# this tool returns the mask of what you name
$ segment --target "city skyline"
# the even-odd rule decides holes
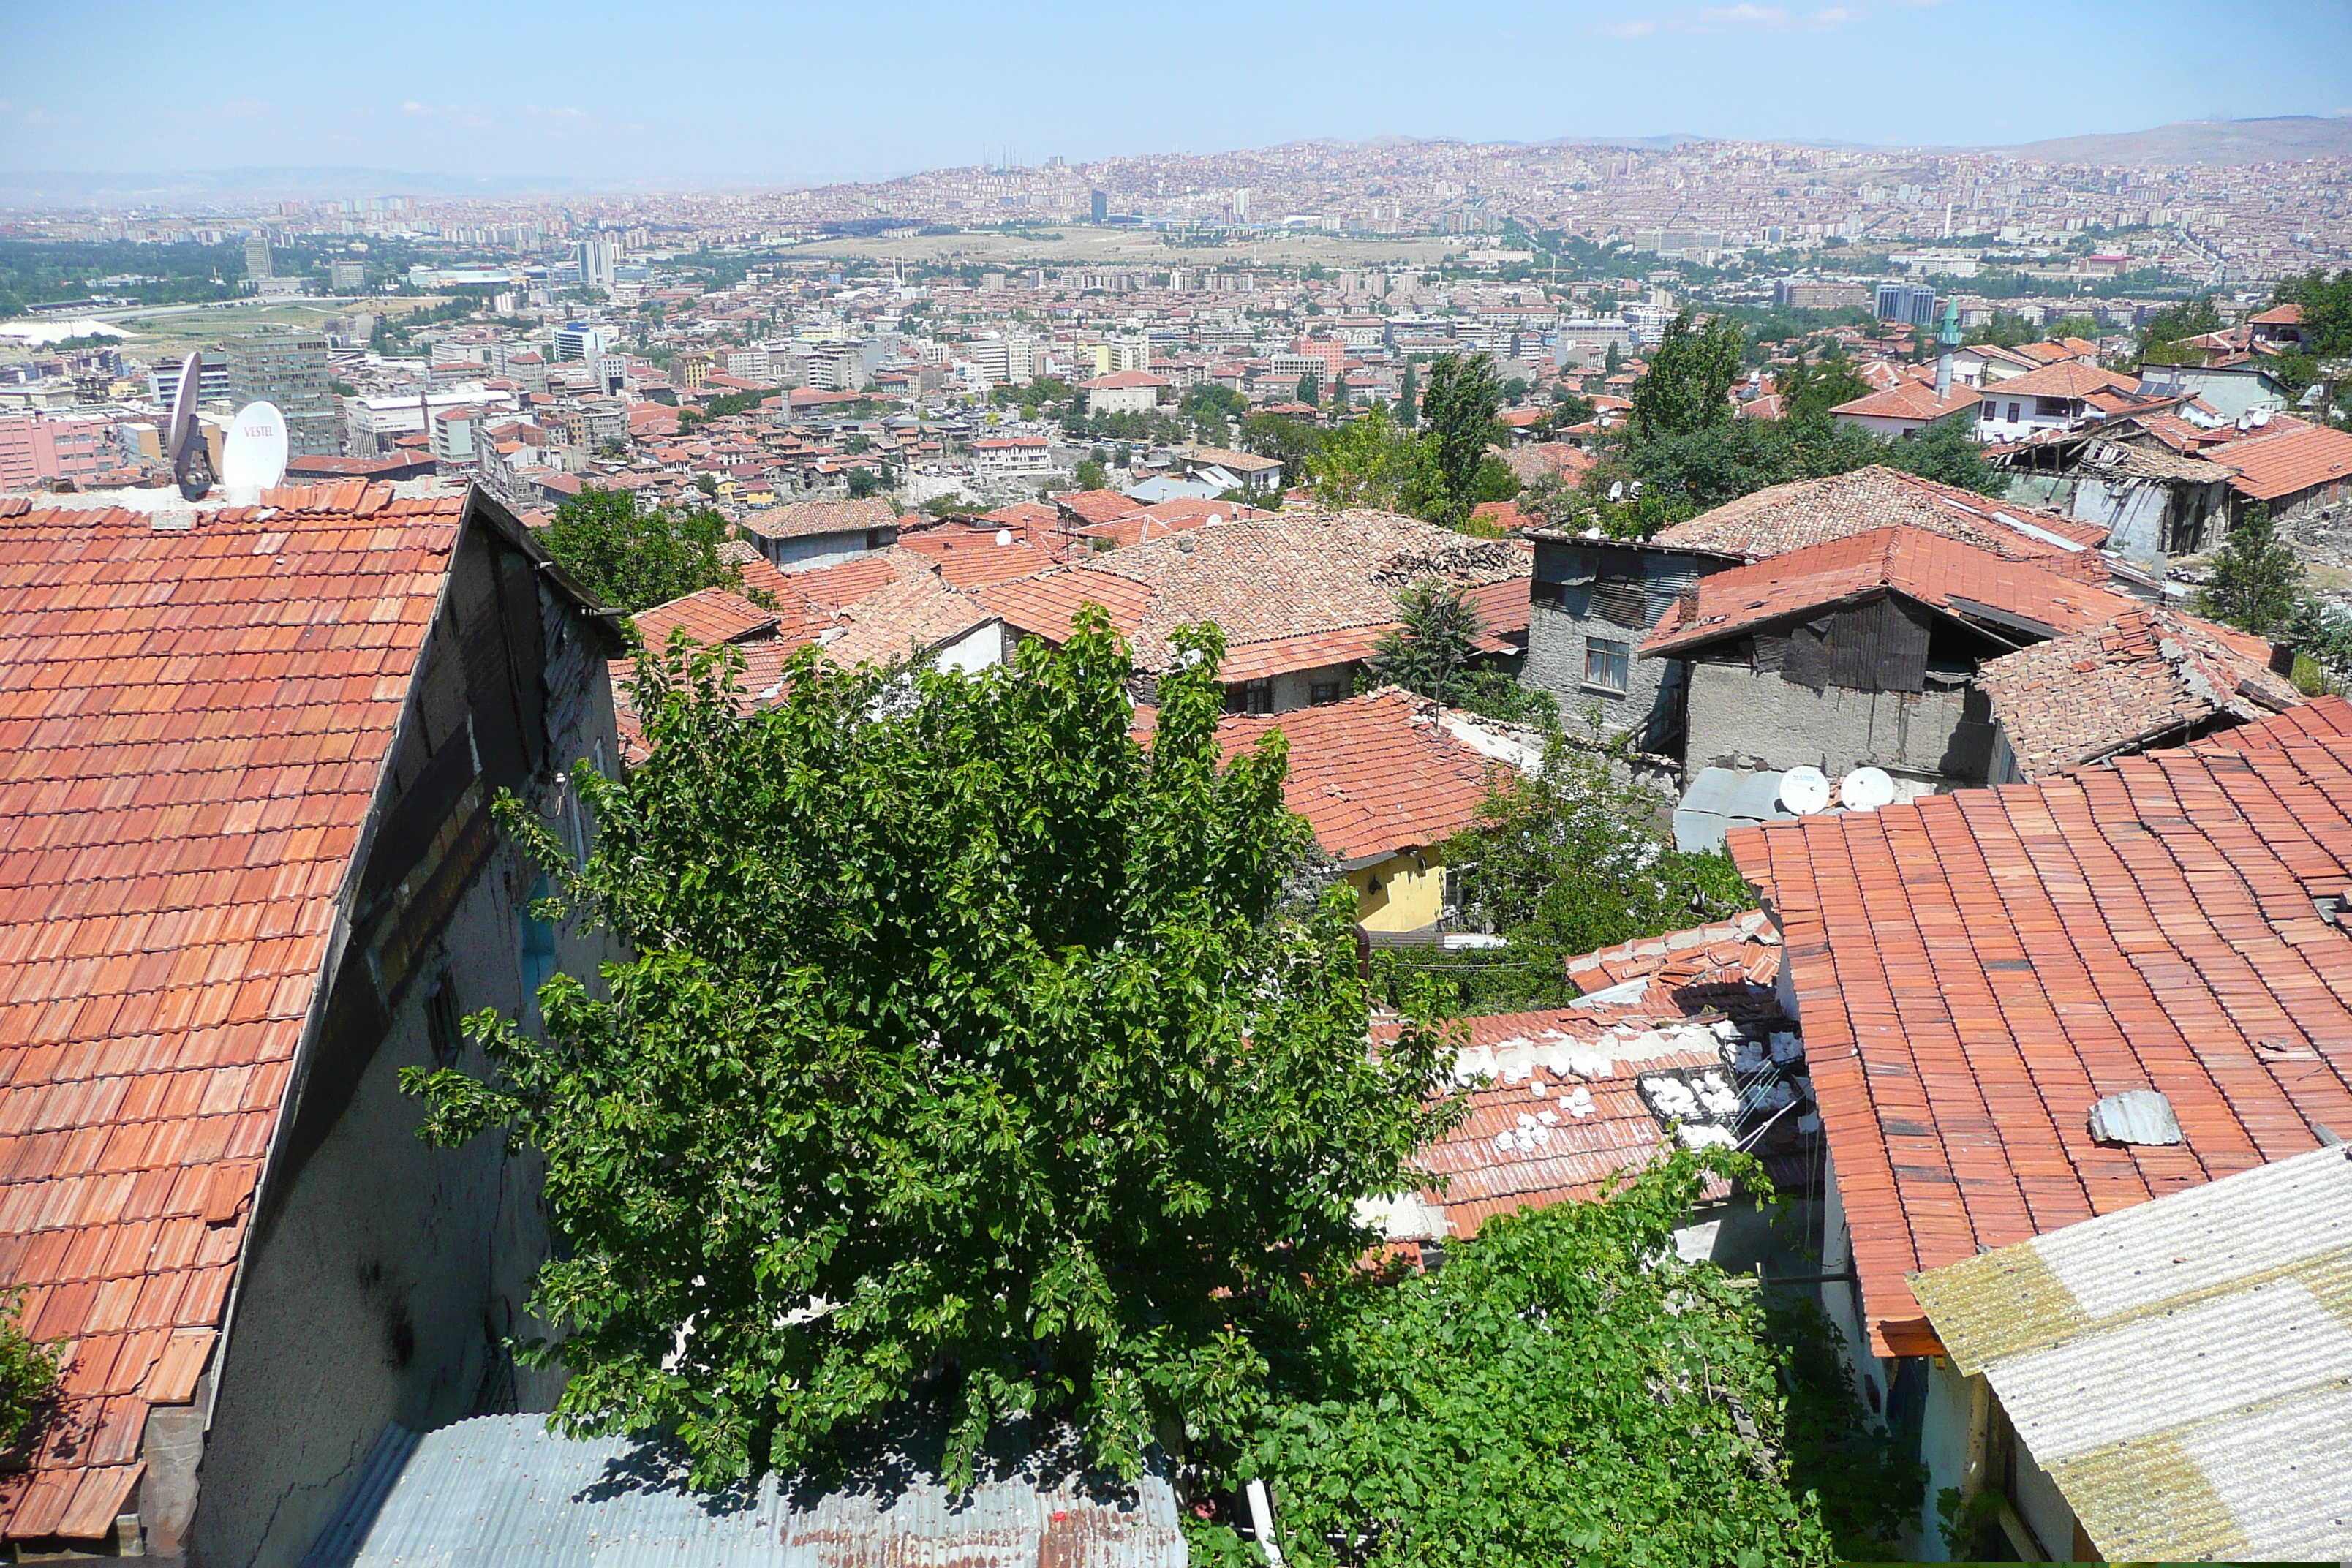
[[[755,185],[888,178],[929,168],[1236,150],[1311,140],[1415,139],[1507,142],[1671,135],[1879,146],[1993,146],[2197,120],[2352,114],[2352,13],[2255,4],[2233,16],[2233,51],[2263,69],[2217,80],[2210,56],[2180,45],[2202,25],[2185,3],[2074,8],[2060,23],[2023,3],[1860,0],[1840,5],[1636,2],[1488,21],[1387,5],[1251,11],[1220,3],[1192,8],[1179,25],[1060,7],[1008,25],[992,14],[940,11],[918,26],[877,15],[708,8],[658,27],[611,5],[524,5],[499,16],[498,46],[473,44],[459,10],[432,4],[404,13],[403,37],[457,38],[440,68],[415,49],[388,48],[372,19],[258,5],[233,30],[206,16],[155,7],[135,25],[136,49],[98,55],[55,14],[24,16],[14,26],[22,68],[0,99],[0,172],[103,174],[340,165],[570,184]],[[2032,40],[2078,67],[2057,92]]]

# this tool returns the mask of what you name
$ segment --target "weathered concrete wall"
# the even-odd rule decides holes
[[[1810,764],[1834,777],[1865,764],[1916,775],[1981,782],[1990,758],[1993,730],[1979,698],[1964,689],[1873,693],[1830,686],[1820,691],[1739,665],[1700,663],[1690,666],[1686,766],[1780,771]]]
[[[424,1429],[474,1413],[551,1408],[561,1378],[514,1367],[503,1341],[547,1331],[523,1316],[530,1277],[548,1253],[537,1159],[507,1154],[495,1134],[445,1151],[416,1138],[425,1107],[398,1091],[401,1068],[436,1067],[431,999],[437,985],[448,988],[443,1020],[489,1007],[541,1028],[525,973],[555,966],[592,983],[609,947],[569,930],[551,931],[526,912],[540,874],[511,847],[454,829],[475,817],[473,791],[447,818],[452,826],[404,879],[395,917],[366,917],[344,952],[272,1158],[232,1307],[224,1352],[197,1398],[210,1417],[194,1477],[187,1432],[156,1433],[184,1455],[179,1473],[152,1476],[151,1540],[159,1545],[182,1524],[193,1489],[192,1559],[212,1567],[298,1563],[388,1420]],[[618,748],[601,653],[543,589],[544,763],[522,792],[576,853],[584,847],[574,785],[555,781],[584,757],[600,768],[617,766]],[[442,626],[428,641],[393,777],[415,782],[435,758],[464,757],[478,727],[455,626],[492,612],[488,579],[459,572]],[[452,875],[446,925],[404,924],[410,910],[432,908],[436,868],[478,864],[468,882]],[[455,1065],[477,1075],[488,1071],[480,1048],[466,1043]],[[416,933],[421,948],[392,947],[386,931]],[[178,1497],[180,1520],[162,1517]]]
[[[896,528],[885,528],[880,544],[868,543],[868,531],[859,530],[847,532],[784,539],[756,538],[752,541],[780,570],[787,572],[807,570],[837,564],[863,557],[895,542]]]
[[[1549,690],[1557,698],[1563,721],[1574,727],[1580,714],[1597,710],[1603,733],[1612,736],[1633,731],[1637,748],[1647,751],[1663,747],[1677,721],[1678,693],[1684,668],[1682,660],[1640,658],[1634,652],[1645,633],[1600,621],[1589,621],[1559,606],[1538,601],[1532,607],[1528,652],[1520,677],[1522,684]],[[1628,650],[1628,685],[1622,694],[1584,682],[1589,638],[1624,643]]]

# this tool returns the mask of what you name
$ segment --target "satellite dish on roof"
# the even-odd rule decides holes
[[[1874,766],[1865,766],[1855,769],[1843,777],[1840,785],[1840,801],[1849,810],[1867,812],[1893,803],[1895,792],[1892,778],[1885,771]]]
[[[221,484],[231,505],[257,504],[263,490],[277,485],[283,478],[289,454],[285,418],[272,404],[259,400],[240,409],[232,420],[223,448]]]
[[[1790,769],[1781,777],[1780,802],[1788,810],[1800,816],[1813,815],[1824,810],[1830,803],[1831,788],[1828,779],[1821,770],[1808,765]]]
[[[184,360],[167,431],[166,450],[184,500],[195,500],[209,491],[214,481],[208,448],[194,416],[200,395],[202,351],[192,351]]]

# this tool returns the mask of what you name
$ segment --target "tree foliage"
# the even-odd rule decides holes
[[[1748,1158],[1716,1150],[1704,1157],[1681,1152],[1628,1181],[1605,1201],[1564,1204],[1488,1220],[1475,1239],[1450,1244],[1443,1269],[1398,1279],[1360,1279],[1339,1287],[1280,1371],[1255,1429],[1230,1472],[1270,1480],[1286,1560],[1306,1564],[1636,1565],[1821,1563],[1832,1559],[1815,1501],[1788,1489],[1779,1362],[1762,1342],[1756,1295],[1710,1263],[1679,1259],[1673,1234],[1713,1171],[1761,1182]],[[1238,1564],[1250,1560],[1229,1530],[1195,1530],[1195,1561]]]
[[[1423,515],[1441,500],[1443,492],[1430,440],[1402,428],[1377,407],[1328,435],[1305,459],[1317,501],[1333,509],[1363,508]]]
[[[2214,559],[2211,575],[2199,593],[2200,613],[2258,636],[2284,627],[2294,614],[2304,578],[2304,566],[2291,546],[2277,537],[2266,505],[2257,503],[2243,512]]]
[[[2221,330],[2223,323],[2210,296],[2203,295],[2153,313],[2143,325],[2139,355],[2144,363],[2171,363],[2184,359],[2195,361],[2202,357],[2179,346],[2185,340]]]
[[[1727,916],[1751,906],[1752,895],[1726,854],[1677,851],[1665,826],[1668,800],[1632,779],[1619,749],[1556,734],[1538,772],[1500,773],[1473,826],[1444,848],[1446,865],[1462,868],[1465,916],[1514,940],[1538,941],[1572,954]]]
[[[1475,504],[1480,466],[1502,433],[1496,417],[1502,399],[1492,360],[1485,355],[1445,354],[1432,361],[1427,386],[1421,398],[1421,412],[1444,497],[1444,521],[1459,521]]]
[[[1728,393],[1739,377],[1743,334],[1738,325],[1727,317],[1717,317],[1699,328],[1694,310],[1686,307],[1668,324],[1661,342],[1650,355],[1647,371],[1633,387],[1627,426],[1636,442],[1684,436],[1730,422],[1734,416]]]
[[[741,589],[741,574],[719,553],[733,531],[719,511],[706,508],[639,507],[633,491],[591,489],[559,504],[554,521],[539,535],[556,561],[605,604],[631,614],[709,586]]]
[[[65,1347],[62,1341],[45,1344],[30,1339],[19,1321],[23,1291],[0,1289],[0,1454],[11,1449],[26,1432],[54,1408],[58,1394]]]
[[[575,773],[599,836],[583,871],[520,802],[503,801],[500,818],[555,878],[570,917],[600,924],[635,956],[605,966],[597,990],[560,973],[540,990],[544,1041],[488,1012],[467,1021],[495,1075],[408,1072],[403,1085],[431,1100],[425,1135],[453,1143],[497,1128],[543,1153],[557,1257],[539,1272],[531,1309],[564,1336],[526,1352],[572,1373],[552,1420],[572,1433],[674,1430],[704,1487],[820,1457],[833,1430],[919,1396],[951,1417],[951,1474],[1000,1418],[1032,1410],[1073,1418],[1099,1459],[1133,1474],[1158,1426],[1246,1409],[1266,1374],[1265,1327],[1299,1321],[1308,1282],[1345,1277],[1367,1244],[1357,1200],[1402,1187],[1412,1153],[1455,1113],[1443,1089],[1452,1056],[1425,1027],[1370,1057],[1345,886],[1304,909],[1283,901],[1309,837],[1283,807],[1280,736],[1220,767],[1221,639],[1213,627],[1179,633],[1188,661],[1166,678],[1150,751],[1130,738],[1129,660],[1098,609],[1087,609],[1063,650],[1028,641],[1007,669],[841,672],[805,649],[772,709],[741,714],[735,650],[641,660],[636,694],[653,755],[621,782]]]
[[[1843,404],[1868,395],[1873,388],[1841,353],[1816,361],[1801,360],[1775,373],[1775,384],[1787,416],[1826,420],[1832,409]]]

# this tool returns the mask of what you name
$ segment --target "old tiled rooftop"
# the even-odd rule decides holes
[[[1390,687],[1372,693],[1272,716],[1228,715],[1218,723],[1218,738],[1228,758],[1255,746],[1269,731],[1281,730],[1288,745],[1289,771],[1285,785],[1285,805],[1309,822],[1323,850],[1343,863],[1437,845],[1473,824],[1497,763],[1447,732],[1432,704]]]
[[[1983,664],[1978,678],[2027,782],[2111,755],[2284,711],[2303,700],[2292,681],[2270,669],[2271,646],[2266,640],[2171,611],[2140,605],[2106,625],[2053,639]]]
[[[2239,470],[2230,483],[2250,500],[2271,501],[2319,486],[2352,480],[2352,434],[2322,426],[2305,426],[2231,441],[2206,449],[2207,458]]]
[[[67,1405],[27,1469],[0,1476],[0,1536],[104,1536],[142,1470],[137,1456],[148,1408],[189,1402],[211,1355],[344,883],[457,535],[462,497],[395,500],[389,487],[352,483],[266,492],[261,507],[216,509],[178,530],[130,511],[10,510],[0,515],[0,1282],[24,1289],[24,1327],[37,1338],[68,1342]]]
[[[1968,790],[1878,809],[1735,830],[1727,846],[1781,926],[1853,1244],[1874,1354],[1937,1353],[1906,1277],[2313,1148],[2352,1125],[2352,936],[2342,915],[2352,880],[2352,708],[2317,701],[2188,748],[2131,756],[2036,784]],[[2185,1140],[2175,1146],[2095,1142],[2087,1118],[2102,1097],[2152,1088],[2168,1097]]]
[[[1244,645],[1395,625],[1397,592],[1430,576],[1477,591],[1491,630],[1498,638],[1526,628],[1532,552],[1521,542],[1477,540],[1408,518],[1369,510],[1334,513],[1293,513],[1204,528],[1111,552],[1096,559],[982,592],[985,599],[1016,628],[1056,640],[1066,636],[1071,615],[1082,601],[1104,604],[1145,670],[1166,669],[1176,655],[1170,635],[1179,626],[1215,621],[1236,656]]]
[[[821,500],[796,501],[750,514],[742,520],[741,527],[761,537],[776,539],[803,538],[892,526],[897,522],[897,509],[886,499],[869,498],[863,500]]]
[[[2090,554],[2108,537],[2105,528],[1948,487],[1891,468],[1873,467],[1826,479],[1797,481],[1762,489],[1662,531],[1653,542],[1662,546],[1758,560],[1897,523],[1925,529],[2016,560],[2034,560],[2048,565],[2071,555]],[[2088,571],[2084,566],[2055,566],[2056,570]]]
[[[2054,635],[2095,626],[2130,609],[2135,602],[2089,584],[1926,530],[1899,525],[1851,535],[1705,577],[1681,597],[1640,647],[1643,658],[1673,654],[1801,614],[1861,600],[1888,590],[1947,613],[1971,617],[1991,616],[1999,626],[2025,625]]]

